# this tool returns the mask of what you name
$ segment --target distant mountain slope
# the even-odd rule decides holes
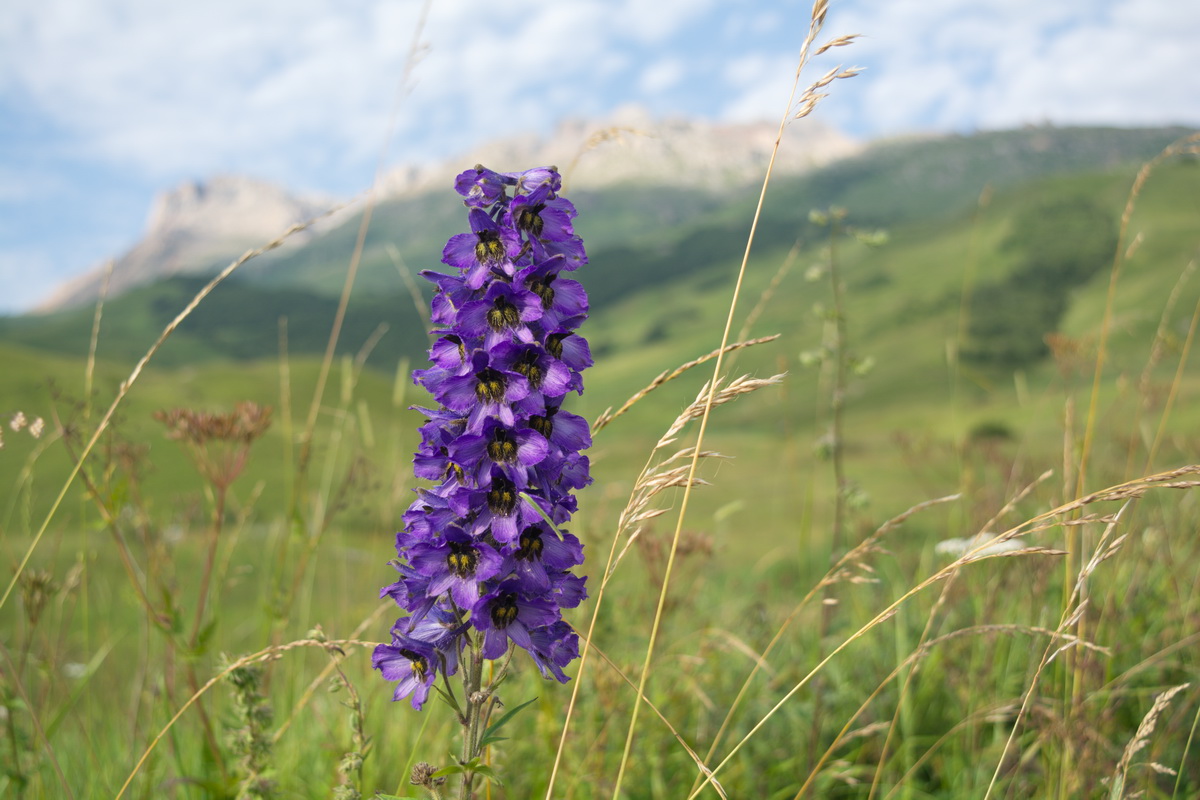
[[[481,160],[496,169],[514,169],[537,164],[558,164],[577,188],[599,190],[630,182],[648,190],[721,192],[757,176],[773,145],[777,128],[768,124],[722,124],[680,119],[653,120],[646,111],[630,107],[600,121],[566,120],[549,137],[515,136],[486,144],[466,156],[435,164],[398,168],[382,179],[376,193],[382,223],[394,222],[419,244],[428,237],[430,221],[447,217],[436,210],[458,208],[454,201],[445,202],[447,186],[455,174]],[[334,206],[334,199],[299,195],[268,183],[241,176],[220,176],[204,181],[189,181],[155,198],[143,239],[114,262],[108,295],[112,297],[151,281],[175,275],[213,273],[246,250],[271,240],[289,226],[316,216]],[[860,150],[861,144],[817,123],[791,133],[787,152],[777,161],[780,174],[798,174]],[[108,269],[104,264],[59,288],[38,310],[51,311],[92,303],[100,294]],[[337,225],[328,220],[290,240],[283,253],[296,253],[298,246]],[[361,211],[346,224],[353,233],[335,235],[331,241],[336,249],[357,230]],[[349,247],[328,261],[344,266]],[[290,272],[307,273],[285,266],[285,283]],[[317,248],[321,259],[332,248]],[[330,284],[328,279],[316,278],[316,284]],[[312,252],[300,260],[312,260]]]
[[[1035,128],[1021,130],[879,142],[858,154],[801,174],[775,175],[759,226],[758,245],[789,244],[812,234],[806,220],[809,209],[839,205],[849,208],[860,226],[886,226],[912,220],[951,215],[973,206],[986,186],[997,190],[1039,177],[1111,168],[1146,161],[1188,131],[1183,129]],[[741,183],[718,192],[696,187],[628,183],[592,190],[580,183],[569,195],[582,212],[576,224],[597,267],[593,296],[597,302],[670,279],[673,275],[740,258],[758,194],[758,183]],[[464,229],[462,206],[448,184],[438,192],[388,200],[376,209],[357,280],[365,290],[399,292],[402,285],[393,253],[411,270],[440,269],[441,252],[447,237]],[[247,278],[277,286],[299,285],[318,292],[338,292],[361,220],[357,214],[306,246],[269,255],[248,269]]]
[[[337,298],[293,288],[264,288],[233,277],[220,285],[175,331],[154,359],[162,367],[224,359],[245,360],[277,358],[281,349],[281,335],[286,334],[286,349],[295,356],[323,354],[338,305]],[[165,327],[208,281],[198,276],[175,276],[135,289],[105,304],[97,353],[100,359],[129,364],[144,354]],[[352,302],[342,330],[342,352],[354,353],[377,334],[382,334],[382,344],[373,363],[393,367],[398,353],[420,354],[426,346],[425,327],[409,298],[360,293]],[[42,350],[84,356],[88,352],[94,313],[88,308],[15,318],[0,318],[0,340]]]
[[[1126,164],[1144,162],[1158,155],[1165,147],[1193,131],[1182,127],[1144,128],[1034,127],[1016,130],[877,142],[858,156],[845,159],[805,176],[781,178],[765,209],[769,218],[788,217],[788,202],[805,201],[819,206],[840,205],[852,210],[861,224],[887,225],[917,218],[948,214],[974,206],[985,186],[998,189],[1041,177],[1078,172],[1104,171]]]
[[[891,227],[897,237],[936,239],[971,210],[986,185],[999,190],[1055,176],[1110,174],[1119,165],[1122,175],[1106,182],[1122,194],[1137,164],[1151,157],[1184,132],[1176,129],[1034,129],[883,143],[804,176],[783,176],[773,183],[758,234],[755,253],[772,259],[797,241],[815,248],[824,234],[806,221],[809,209],[843,204],[858,227]],[[659,297],[663,286],[693,287],[724,278],[741,255],[756,195],[752,185],[717,193],[686,187],[618,187],[570,193],[581,212],[578,222],[592,258],[584,279],[597,314],[637,297]],[[206,300],[165,347],[159,363],[184,363],[190,360],[274,358],[278,351],[280,317],[288,318],[288,350],[294,354],[322,352],[358,229],[358,218],[351,218],[300,247],[256,260]],[[440,269],[440,254],[447,237],[465,227],[461,202],[448,188],[436,194],[386,200],[376,208],[342,341],[343,352],[355,352],[382,323],[390,329],[374,352],[373,363],[390,368],[402,355],[419,359],[426,345],[425,333],[399,270]],[[100,355],[126,361],[140,355],[201,284],[199,278],[177,278],[135,290],[106,304]],[[0,321],[0,339],[52,351],[86,354],[92,311],[83,308]],[[960,261],[933,261],[921,269],[957,284]],[[934,301],[899,298],[900,305]],[[428,296],[425,280],[415,279]]]

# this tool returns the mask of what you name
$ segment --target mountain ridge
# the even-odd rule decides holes
[[[287,227],[321,213],[333,200],[320,195],[293,193],[274,184],[243,175],[222,174],[203,181],[190,180],[155,196],[148,213],[144,236],[126,252],[107,262],[58,286],[35,310],[42,313],[78,306],[94,301],[104,290],[112,297],[155,279],[207,271],[209,267],[268,241]]]
[[[677,186],[715,192],[757,177],[773,146],[777,131],[767,123],[715,123],[677,118],[655,119],[643,108],[628,106],[599,121],[566,118],[549,136],[509,136],[473,148],[470,158],[456,157],[433,163],[397,166],[383,175],[374,190],[378,202],[442,191],[456,173],[478,162],[502,169],[557,162],[575,185],[600,190],[620,183]],[[111,297],[160,278],[211,272],[255,246],[271,240],[289,226],[321,215],[336,202],[336,198],[294,192],[277,184],[242,175],[219,175],[203,180],[189,180],[157,195],[151,205],[144,235],[131,248],[111,261],[97,266],[57,287],[34,311],[44,313],[76,307],[93,302],[106,287]],[[861,150],[861,144],[818,123],[795,132],[776,168],[783,174],[799,174]],[[288,241],[291,249],[317,238],[353,212],[343,212]]]
[[[891,228],[894,240],[936,238],[939,230],[969,225],[984,191],[1003,196],[1024,185],[1035,195],[1046,181],[1103,176],[1110,195],[1104,206],[1117,216],[1137,164],[1159,153],[1181,133],[1179,129],[1065,129],[994,132],[881,145],[807,173],[773,181],[757,230],[753,258],[779,261],[795,246],[802,253],[817,253],[829,233],[808,221],[809,209],[844,206],[857,229]],[[667,296],[683,304],[692,288],[723,282],[741,257],[758,193],[751,186],[735,192],[656,188],[631,191],[618,186],[570,193],[580,210],[577,229],[589,246],[588,291],[596,314],[631,301],[648,303],[647,319],[664,310]],[[257,258],[216,290],[170,341],[158,361],[179,364],[194,358],[244,360],[277,356],[285,317],[289,353],[322,352],[345,279],[346,262],[357,241],[358,219],[350,216],[302,246]],[[435,197],[419,193],[382,202],[375,208],[346,317],[356,327],[340,340],[350,355],[386,326],[388,333],[370,357],[375,366],[423,357],[426,323],[419,317],[430,290],[425,281],[415,280],[425,299],[409,297],[404,278],[425,267],[437,270],[446,236],[464,229],[463,205],[451,191],[442,187]],[[202,276],[175,275],[106,301],[99,356],[124,360],[138,357],[205,281]],[[0,339],[57,352],[86,353],[92,328],[93,310],[79,308],[43,315],[0,319]],[[950,296],[913,297],[896,299],[918,316]],[[930,276],[953,270],[957,261],[929,263]],[[663,319],[647,341],[655,340],[678,323]],[[600,336],[594,348],[621,346]],[[880,286],[891,280],[880,272]]]

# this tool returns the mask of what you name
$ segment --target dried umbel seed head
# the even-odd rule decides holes
[[[218,414],[181,408],[156,412],[154,416],[167,427],[167,437],[182,442],[188,447],[199,470],[215,486],[226,488],[240,475],[245,466],[251,444],[265,433],[271,423],[271,407],[263,407],[251,402],[241,402],[230,413]]]
[[[31,627],[36,626],[47,603],[59,592],[61,587],[49,572],[42,570],[29,571],[21,575],[21,587],[25,613]]]
[[[155,412],[154,417],[168,427],[168,438],[187,441],[197,445],[203,445],[210,441],[217,441],[250,443],[263,435],[270,425],[272,409],[252,402],[239,402],[233,411],[224,415],[181,408]]]

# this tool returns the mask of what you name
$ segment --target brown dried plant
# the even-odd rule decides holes
[[[244,469],[250,447],[270,426],[272,409],[252,402],[239,402],[231,413],[221,414],[182,408],[158,411],[153,416],[166,426],[168,438],[183,442],[201,473],[213,486],[222,489],[228,488]]]

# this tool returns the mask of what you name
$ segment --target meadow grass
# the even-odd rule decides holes
[[[878,252],[834,211],[826,246],[745,256],[733,294],[700,275],[668,295],[633,297],[591,321],[613,358],[599,361],[575,410],[597,421],[593,476],[573,529],[587,545],[590,598],[571,620],[589,644],[569,686],[540,681],[522,659],[500,693],[515,714],[488,758],[498,777],[475,792],[492,798],[1105,797],[1200,797],[1200,590],[1195,389],[1187,368],[1196,318],[1191,264],[1168,264],[1181,277],[1170,297],[1146,273],[1196,245],[1196,227],[1170,200],[1195,187],[1195,175],[1173,167],[1174,151],[1130,185],[1125,176],[1066,178],[1043,184],[1043,191],[1097,191],[1127,213],[1108,274],[1076,290],[1050,357],[1019,370],[973,366],[958,356],[980,282],[1005,276],[1004,212],[1018,197],[1001,193],[939,238],[905,227],[886,247],[916,263],[961,262],[970,269],[895,275],[871,266]],[[49,358],[6,348],[15,375],[54,373],[62,386],[42,437],[7,429],[1,458],[12,477],[0,548],[13,568],[4,597],[0,795],[16,797],[293,797],[416,796],[407,779],[414,765],[454,752],[454,717],[435,702],[419,713],[390,701],[391,687],[370,670],[369,649],[386,635],[394,604],[375,599],[412,481],[408,461],[418,442],[407,363],[385,376],[358,359],[333,357],[340,315],[324,358],[145,371],[158,343],[131,372],[111,363]],[[213,432],[185,447],[152,414],[162,409],[228,410],[240,399],[273,406],[270,427],[251,436]],[[788,102],[788,119],[808,113],[840,67]],[[237,467],[216,476],[205,465],[232,452]],[[32,416],[35,387],[9,387]],[[821,28],[819,2],[800,65]],[[906,318],[902,334],[876,327]]]

